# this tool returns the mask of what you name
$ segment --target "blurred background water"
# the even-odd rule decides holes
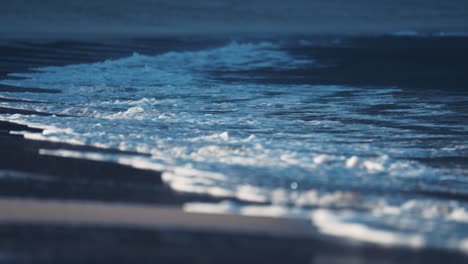
[[[153,34],[223,34],[244,33],[259,34],[263,33],[330,34],[372,34],[407,31],[428,32],[468,32],[468,11],[467,2],[463,0],[449,0],[445,1],[429,0],[382,0],[378,1],[364,0],[349,1],[343,0],[314,1],[298,0],[285,1],[273,0],[254,0],[246,2],[239,0],[225,0],[221,1],[211,0],[196,1],[182,0],[177,1],[161,0],[124,0],[114,1],[106,0],[96,1],[86,0],[74,1],[46,0],[42,1],[26,0],[2,1],[0,11],[0,38],[19,37],[28,38],[55,35],[72,37],[81,34],[97,37],[105,35],[135,36]]]

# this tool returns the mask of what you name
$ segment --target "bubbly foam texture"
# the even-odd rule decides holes
[[[154,56],[134,54],[130,57],[98,63],[38,68],[37,72],[12,74],[25,79],[4,80],[0,83],[28,87],[56,88],[62,90],[60,94],[2,93],[2,96],[48,102],[0,102],[4,106],[68,115],[64,116],[0,115],[0,120],[45,129],[42,133],[19,131],[26,138],[139,152],[147,155],[109,154],[61,150],[41,150],[40,154],[115,162],[137,168],[163,171],[162,180],[176,191],[205,194],[238,201],[218,204],[188,204],[187,211],[231,213],[280,217],[296,217],[310,219],[321,232],[382,244],[396,244],[406,240],[408,246],[446,246],[466,248],[467,203],[455,198],[468,196],[468,180],[461,169],[439,163],[450,157],[464,157],[468,156],[467,124],[445,122],[463,114],[438,97],[409,94],[397,88],[368,88],[327,85],[276,84],[275,78],[298,74],[296,70],[317,66],[314,58],[292,55],[281,45],[269,42],[251,43],[232,42],[222,47],[198,51],[171,52]],[[438,160],[438,166],[433,166],[424,160]],[[302,47],[312,45],[303,41],[297,45]],[[457,97],[460,103],[468,98]]]
[[[390,231],[385,231],[371,228],[367,225],[356,223],[351,223],[344,221],[331,212],[321,209],[323,210],[318,210],[312,214],[312,220],[321,232],[336,236],[342,236],[352,238],[363,241],[376,243],[386,245],[404,245],[414,247],[421,247],[425,241],[421,235],[411,235]]]

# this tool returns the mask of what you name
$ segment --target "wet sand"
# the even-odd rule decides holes
[[[229,233],[233,232],[259,234],[280,237],[310,238],[315,231],[308,220],[292,220],[276,218],[242,216],[238,215],[214,215],[199,213],[187,213],[175,206],[146,206],[138,204],[126,204],[72,201],[18,199],[0,199],[0,222],[28,223],[32,220],[36,223],[93,226],[126,227],[131,227],[151,229],[165,229],[185,231],[219,231]]]

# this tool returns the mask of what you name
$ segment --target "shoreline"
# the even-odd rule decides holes
[[[43,155],[39,154],[39,149],[56,150],[90,151],[101,153],[114,153],[127,154],[117,150],[110,150],[93,147],[24,139],[22,135],[11,134],[10,131],[20,131],[41,132],[41,130],[0,120],[0,152],[2,156],[0,160],[0,172],[4,172],[0,176],[0,193],[4,196],[14,196],[43,198],[97,200],[123,202],[162,203],[180,206],[183,202],[192,200],[203,201],[217,201],[217,199],[201,195],[197,195],[176,193],[162,183],[161,173],[155,171],[138,169],[116,163]],[[43,188],[45,183],[48,188]]]
[[[205,263],[251,261],[314,263],[372,263],[379,262],[418,263],[462,262],[467,257],[462,252],[429,248],[417,249],[398,247],[387,247],[325,237],[314,231],[312,224],[308,225],[301,221],[232,215],[196,214],[183,212],[182,205],[187,202],[220,202],[218,198],[201,195],[179,193],[172,190],[162,182],[160,172],[137,169],[115,163],[41,155],[39,149],[124,153],[117,150],[108,150],[87,146],[29,140],[20,135],[11,134],[11,131],[26,131],[39,133],[43,130],[0,120],[0,232],[0,263],[29,263],[114,261],[127,263],[165,261],[184,263],[189,261]],[[132,47],[130,41],[110,48],[92,44],[83,51],[80,43],[52,42],[43,47],[52,60],[51,65],[92,62],[131,54]],[[11,68],[14,62],[0,62],[0,78],[8,79],[7,73],[25,71],[42,63],[41,58],[26,56],[31,52],[29,44],[24,48],[15,45],[13,55],[0,48],[0,58],[7,55],[12,60],[19,58],[28,59]],[[333,79],[333,72],[345,72],[359,54],[351,53],[345,66],[334,70],[324,69],[316,71],[324,73],[320,81],[326,83]],[[0,92],[35,92],[56,93],[61,91],[50,89],[20,88],[9,85],[0,85]],[[0,106],[0,114],[51,114]],[[153,55],[163,51],[166,47],[151,47],[155,42],[149,40],[144,46],[135,48]],[[359,82],[357,77],[341,80],[345,83]],[[319,53],[325,58],[334,48]],[[191,47],[195,49],[207,44],[201,42]],[[55,53],[54,48],[60,48],[63,53]],[[9,97],[0,101],[17,100]],[[90,50],[90,55],[80,56]],[[366,64],[360,70],[367,71]],[[461,79],[461,85],[468,79]]]

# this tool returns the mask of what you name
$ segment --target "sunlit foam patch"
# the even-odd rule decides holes
[[[315,194],[315,204],[320,208],[312,207],[304,207],[278,203],[274,204],[245,204],[228,200],[217,203],[190,202],[183,205],[186,212],[228,214],[239,214],[249,216],[258,216],[278,218],[309,219],[313,227],[323,235],[342,238],[350,241],[375,244],[386,246],[403,246],[415,248],[439,248],[457,250],[468,253],[467,238],[463,231],[468,225],[466,214],[466,209],[463,204],[452,202],[425,200],[418,201],[414,200],[408,201],[400,205],[388,205],[384,202],[376,203],[363,201],[368,204],[359,210],[346,209],[340,210],[330,208],[334,203],[319,203],[326,197]],[[336,197],[337,203],[341,196],[330,195]]]
[[[311,215],[312,223],[317,227],[319,231],[327,235],[345,238],[363,242],[374,243],[386,246],[407,246],[417,248],[425,247],[458,250],[468,253],[468,249],[466,246],[466,235],[462,233],[467,227],[467,223],[454,222],[439,218],[419,218],[413,215],[400,214],[396,216],[384,215],[369,213],[321,209],[314,211]]]
[[[403,245],[418,248],[424,246],[425,241],[423,236],[418,234],[410,234],[396,230],[388,230],[371,227],[369,225],[359,221],[350,221],[354,215],[349,212],[336,212],[329,210],[322,209],[314,211],[311,215],[312,223],[319,229],[320,232],[329,235],[343,237],[353,239],[360,241],[380,244],[388,246],[395,245]]]
[[[208,203],[196,202],[184,203],[183,210],[187,212],[197,213],[220,214],[238,214],[248,216],[257,216],[277,218],[287,218],[308,219],[310,212],[309,210],[298,207],[290,207],[283,205],[249,205],[241,204],[227,200],[217,203]]]
[[[101,161],[114,162],[123,165],[132,167],[138,169],[153,170],[159,172],[166,170],[170,170],[174,169],[170,166],[159,163],[151,159],[151,157],[134,155],[124,154],[117,154],[97,152],[87,151],[78,151],[63,149],[40,149],[38,154],[45,155],[54,156],[68,158],[83,159],[97,161]]]

